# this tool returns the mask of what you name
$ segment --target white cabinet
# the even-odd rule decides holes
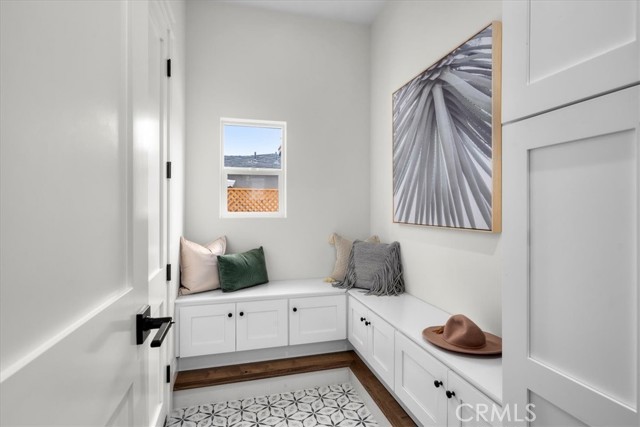
[[[236,347],[236,351],[250,350],[264,348],[284,346],[288,345],[287,322],[287,300],[268,300],[262,301],[240,302],[236,304],[237,343]]]
[[[638,208],[640,200],[640,88],[633,87],[512,124],[504,128],[505,269],[503,294],[504,370],[504,401],[522,408],[529,403],[535,404],[540,425],[577,425],[638,426],[640,421],[637,410],[640,381],[638,374],[639,313],[638,286],[640,218]]]
[[[448,408],[447,427],[496,427],[502,424],[500,420],[503,413],[496,404],[450,369],[447,374],[447,390],[451,396],[447,402]],[[527,415],[527,413],[511,414],[521,418]],[[506,418],[505,422],[510,422]]]
[[[230,352],[235,350],[236,331],[235,304],[225,304],[200,305],[181,308],[179,312],[180,356],[183,357]]]
[[[394,383],[394,351],[395,329],[385,321],[370,310],[369,310],[353,298],[349,299],[349,340],[356,349],[364,358],[378,375],[388,386],[392,388]]]
[[[436,426],[461,427],[465,426],[482,427],[496,427],[500,425],[501,408],[482,393],[417,345],[396,331],[395,362],[395,383],[394,390],[396,394],[423,426]]]
[[[227,293],[218,290],[179,297],[176,301],[176,328],[179,332],[176,342],[178,356],[183,358],[262,349],[344,340],[347,332],[346,291],[331,287],[321,279],[299,279],[295,280],[274,281],[267,284]],[[218,363],[218,359],[230,360],[231,354],[220,358],[214,356],[213,363]],[[248,355],[253,361],[257,357],[255,352]],[[335,348],[334,344],[327,344],[327,348]],[[281,351],[289,354],[286,348]]]
[[[447,380],[447,367],[421,348],[400,333],[396,333],[395,342],[395,381],[394,390],[396,394],[423,426],[445,426],[447,422],[447,398],[446,394]]]
[[[348,317],[348,340],[361,355],[365,356],[367,352],[367,329],[364,322],[368,313],[368,309],[352,297],[349,298]]]
[[[346,294],[331,296],[299,298],[289,299],[289,319],[290,345],[294,345],[337,340],[341,340],[346,338]]]
[[[287,299],[234,303],[198,305],[181,307],[179,311],[179,357],[186,357],[271,347],[284,346],[288,345],[287,322]]]
[[[503,121],[508,122],[611,91],[640,81],[640,6],[637,0],[612,1],[608,0],[580,1],[552,0],[503,1]]]

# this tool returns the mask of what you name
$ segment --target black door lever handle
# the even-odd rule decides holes
[[[136,315],[136,341],[137,345],[142,345],[149,335],[151,329],[159,329],[151,344],[151,347],[160,347],[167,335],[170,328],[173,323],[172,317],[164,317],[154,318],[150,317],[150,306],[147,305],[143,307],[141,311]]]
[[[175,323],[171,320],[171,316],[167,318],[157,318],[152,320],[165,319],[169,319],[161,323],[159,329],[151,343],[152,348],[160,347],[167,335],[171,325]]]

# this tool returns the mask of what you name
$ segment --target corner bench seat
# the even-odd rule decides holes
[[[502,403],[502,359],[498,357],[478,357],[449,352],[427,342],[421,337],[425,327],[444,324],[451,314],[408,294],[397,296],[367,296],[362,290],[354,289],[347,291],[333,287],[320,278],[276,281],[230,293],[224,293],[219,290],[177,297],[176,316],[178,324],[177,353],[189,369],[237,364],[246,362],[346,350],[349,343],[387,388],[412,414],[419,423],[425,425],[456,425],[456,410],[463,402],[468,408],[499,407]],[[305,353],[296,353],[307,346],[312,348]],[[447,395],[455,391],[453,398]]]

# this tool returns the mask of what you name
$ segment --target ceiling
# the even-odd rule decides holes
[[[326,18],[364,24],[370,24],[374,20],[378,13],[382,8],[386,0],[226,0],[226,2],[235,4],[274,10],[291,13]]]

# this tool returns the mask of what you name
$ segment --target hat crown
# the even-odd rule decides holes
[[[450,317],[446,323],[442,335],[443,339],[450,344],[460,347],[472,349],[483,348],[486,344],[486,339],[485,335],[479,327],[475,323],[465,316],[461,314],[457,314]]]

